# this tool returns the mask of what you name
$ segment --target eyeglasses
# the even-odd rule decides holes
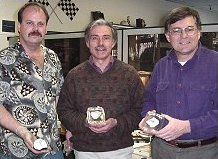
[[[173,28],[168,32],[173,36],[181,36],[183,32],[183,31],[187,34],[185,35],[191,36],[195,34],[197,29],[196,28],[192,26],[188,26],[188,27],[181,29],[183,28]]]

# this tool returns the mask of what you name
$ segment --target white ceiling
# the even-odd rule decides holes
[[[167,0],[165,1],[175,2],[173,3],[178,3],[192,7],[196,8],[197,9],[205,10],[206,11],[218,13],[218,0]]]

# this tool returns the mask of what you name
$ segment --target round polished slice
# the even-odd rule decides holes
[[[45,140],[38,138],[40,139],[36,139],[34,142],[34,149],[39,150],[45,149],[49,147],[48,146]]]

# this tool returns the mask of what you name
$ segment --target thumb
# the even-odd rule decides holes
[[[171,120],[173,118],[171,117],[170,116],[165,114],[161,114],[162,116],[168,120]]]

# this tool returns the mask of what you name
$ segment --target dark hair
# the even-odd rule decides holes
[[[165,20],[164,29],[165,29],[165,33],[167,33],[169,31],[170,25],[178,21],[190,16],[194,17],[194,18],[196,21],[196,25],[198,30],[201,30],[201,22],[199,14],[197,11],[191,8],[187,7],[178,7],[180,8],[176,8],[171,11],[168,15]]]
[[[38,7],[36,8],[42,9],[42,10],[44,13],[46,17],[46,24],[47,24],[49,19],[49,15],[46,9],[42,4],[35,2],[31,2],[27,3],[20,8],[18,12],[18,22],[21,23],[22,23],[23,15],[24,10],[28,7],[31,6]]]
[[[103,19],[100,19],[96,20],[90,23],[87,27],[85,31],[85,38],[86,42],[89,40],[90,34],[91,29],[96,26],[107,26],[111,28],[113,41],[116,43],[117,41],[117,31],[112,25],[112,24]]]

